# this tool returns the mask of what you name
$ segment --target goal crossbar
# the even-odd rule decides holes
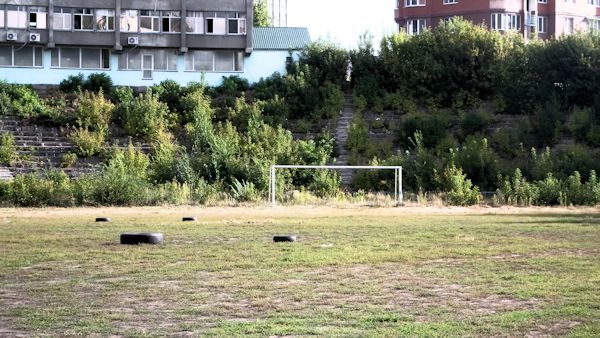
[[[276,205],[276,169],[328,169],[335,170],[352,169],[375,170],[394,170],[395,176],[394,195],[394,199],[399,206],[403,201],[402,178],[402,166],[373,166],[341,165],[271,165],[270,169],[269,192],[269,198],[272,205]]]

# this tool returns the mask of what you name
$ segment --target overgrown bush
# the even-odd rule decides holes
[[[107,131],[106,127],[102,129],[96,130],[91,130],[87,128],[83,127],[75,127],[69,134],[69,139],[74,145],[76,149],[76,153],[84,157],[90,157],[100,153],[102,151],[105,141]]]
[[[110,93],[113,88],[113,82],[109,75],[105,73],[93,73],[89,74],[86,80],[83,85],[83,90],[91,91],[96,93],[102,91],[106,93]]]
[[[500,177],[500,187],[497,192],[499,199],[502,203],[524,206],[529,206],[536,203],[539,196],[539,192],[536,185],[527,181],[523,176],[520,169],[516,168],[513,176],[504,178]]]
[[[18,158],[18,154],[17,153],[13,135],[8,133],[0,133],[0,165],[5,165],[9,166],[12,162]]]
[[[439,115],[410,115],[405,118],[401,124],[398,134],[397,142],[405,148],[411,147],[411,141],[408,139],[413,136],[418,131],[422,134],[425,146],[428,148],[433,147],[442,139],[446,136],[449,125],[448,119],[446,117]]]
[[[447,203],[451,205],[473,205],[479,203],[481,197],[478,186],[473,186],[470,179],[466,179],[467,175],[463,173],[462,169],[456,167],[454,163],[446,168],[439,179],[442,190],[446,194]]]
[[[159,100],[159,96],[150,90],[147,92],[136,97],[129,102],[122,102],[120,107],[121,111],[121,117],[125,131],[130,136],[143,137],[152,141],[162,131],[166,130],[168,126],[168,119],[169,111],[167,105]]]
[[[101,87],[98,93],[87,91],[83,92],[78,95],[78,103],[75,110],[76,123],[81,127],[93,130],[99,130],[106,129],[114,111],[115,105],[104,97],[103,90]]]
[[[59,86],[60,90],[66,93],[73,93],[82,90],[84,85],[85,79],[84,75],[81,73],[76,74],[78,75],[71,75],[69,76],[65,79],[60,82]]]
[[[65,168],[74,166],[76,164],[77,160],[77,155],[74,153],[65,153],[61,158],[61,167]]]
[[[33,90],[30,86],[11,84],[0,80],[0,115],[15,115],[22,118],[31,119],[45,113],[46,109],[43,101]]]

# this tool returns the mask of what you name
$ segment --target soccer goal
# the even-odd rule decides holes
[[[394,170],[395,176],[394,199],[398,205],[401,205],[403,201],[402,178],[402,166],[363,166],[341,165],[273,165],[270,167],[269,198],[272,205],[276,205],[276,169],[320,169],[341,170],[345,169],[362,170]]]

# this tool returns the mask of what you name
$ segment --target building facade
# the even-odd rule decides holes
[[[398,0],[395,12],[395,18],[400,30],[404,30],[409,34],[418,34],[427,28],[434,28],[454,17],[461,17],[478,24],[484,24],[490,29],[502,32],[515,31],[523,34],[526,39],[536,36],[543,39],[554,38],[564,34],[596,30],[600,29],[600,0]]]
[[[14,1],[0,0],[0,79],[18,83],[57,84],[71,74],[104,72],[110,75],[116,85],[146,86],[168,79],[174,79],[182,83],[203,79],[210,84],[219,84],[223,76],[245,74],[247,61],[253,54],[252,24],[253,20],[252,0],[74,0],[21,0],[17,6]]]
[[[271,26],[276,27],[288,27],[287,20],[287,11],[288,5],[287,7],[288,0],[267,0],[267,5],[269,13],[271,20]]]

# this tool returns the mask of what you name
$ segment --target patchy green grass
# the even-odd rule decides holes
[[[554,210],[492,214],[496,209],[455,212],[448,208],[431,214],[427,209],[383,208],[336,208],[281,207],[275,208],[219,208],[51,209],[0,209],[0,336],[24,335],[221,336],[251,335],[260,336],[312,335],[325,336],[560,336],[588,337],[600,335],[600,216],[594,208],[586,212]],[[163,232],[165,245],[120,246],[119,233],[137,230]],[[298,234],[297,243],[272,243],[273,234]],[[182,216],[198,215],[198,223],[180,222]],[[113,217],[112,223],[94,223],[96,216]]]

